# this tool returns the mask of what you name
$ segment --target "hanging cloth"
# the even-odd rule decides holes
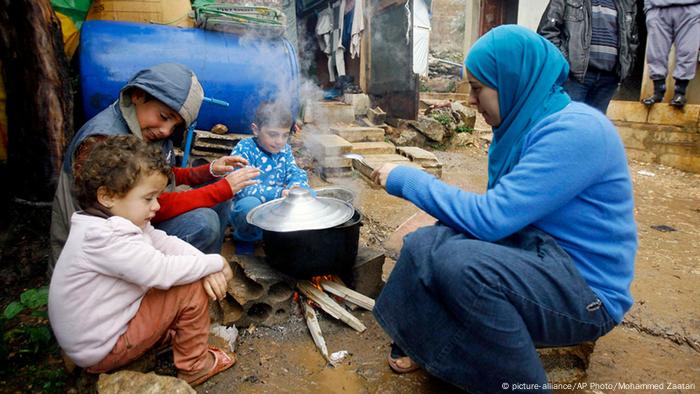
[[[364,13],[363,0],[355,0],[353,13],[354,13],[352,26],[351,29],[351,41],[349,51],[352,59],[358,57],[360,53],[360,47],[362,36],[364,29]]]

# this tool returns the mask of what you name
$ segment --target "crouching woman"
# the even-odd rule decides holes
[[[471,90],[470,100],[493,128],[493,141],[489,151],[487,192],[480,194],[467,192],[445,183],[420,170],[388,164],[376,170],[372,177],[390,193],[408,200],[440,221],[436,225],[422,228],[406,236],[399,259],[376,304],[374,314],[394,342],[388,363],[396,372],[408,372],[421,367],[433,375],[473,392],[496,392],[513,383],[527,384],[534,391],[546,391],[547,376],[535,348],[542,346],[564,346],[597,339],[619,324],[632,303],[630,291],[637,243],[631,182],[623,146],[612,123],[600,112],[584,104],[573,102],[560,86],[568,76],[568,64],[555,46],[535,33],[519,26],[501,26],[490,31],[476,42],[465,61]]]

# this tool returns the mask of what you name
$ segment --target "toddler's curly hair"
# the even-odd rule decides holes
[[[159,147],[146,143],[134,135],[127,136],[111,136],[102,141],[96,143],[81,166],[75,169],[74,193],[81,207],[85,208],[95,205],[97,201],[97,192],[100,187],[105,187],[109,194],[120,197],[125,195],[134,187],[141,177],[159,173],[167,177],[171,172],[171,168],[165,161]]]

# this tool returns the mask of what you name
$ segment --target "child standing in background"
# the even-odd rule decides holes
[[[59,344],[71,360],[91,373],[110,371],[134,361],[155,345],[171,342],[178,376],[193,386],[232,366],[236,358],[208,345],[209,325],[208,300],[225,298],[227,283],[233,275],[227,261],[218,254],[204,254],[186,242],[153,227],[150,222],[160,207],[158,197],[166,186],[171,169],[165,162],[159,148],[148,144],[135,136],[114,136],[97,143],[77,172],[75,180],[75,194],[84,210],[72,214],[69,236],[57,262],[50,284],[48,305],[50,322]]]
[[[230,216],[230,222],[233,228],[233,237],[237,244],[236,253],[241,254],[252,254],[252,243],[262,239],[262,233],[261,229],[248,223],[246,219],[247,213],[255,207],[267,201],[286,196],[290,188],[299,187],[310,189],[306,172],[297,166],[288,141],[293,120],[291,111],[279,103],[262,103],[258,108],[255,115],[255,122],[250,125],[254,136],[240,141],[232,150],[231,155],[239,156],[247,160],[250,166],[257,167],[260,171],[257,184],[245,187],[234,196],[234,202]]]

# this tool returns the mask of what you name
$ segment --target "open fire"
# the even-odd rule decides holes
[[[329,356],[313,304],[320,308],[329,315],[345,323],[358,332],[362,332],[366,329],[365,325],[334,299],[348,302],[371,311],[374,306],[374,300],[346,287],[338,278],[332,275],[315,276],[310,280],[301,280],[297,282],[297,291],[294,295],[294,299],[298,301],[306,320],[312,339],[323,356],[330,364],[335,365]],[[334,296],[331,298],[326,292]]]

